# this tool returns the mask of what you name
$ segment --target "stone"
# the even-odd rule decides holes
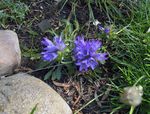
[[[47,19],[43,20],[38,24],[38,26],[42,32],[46,32],[46,30],[50,29],[51,26],[49,20]]]
[[[34,107],[35,108],[36,106],[36,109],[34,113],[32,114],[72,114],[72,112],[68,105],[62,98],[59,94],[54,91],[51,87],[39,79],[36,78],[30,75],[23,73],[19,73],[12,76],[3,78],[0,81],[0,114],[30,114]]]
[[[21,53],[19,45],[18,37],[16,33],[10,30],[0,30],[0,77],[4,75],[12,74],[15,69],[16,68],[20,65],[21,59]]]

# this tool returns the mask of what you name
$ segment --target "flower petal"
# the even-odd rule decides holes
[[[110,28],[105,28],[104,31],[105,34],[109,34],[110,32]]]
[[[98,63],[94,58],[90,58],[88,61],[88,66],[91,67],[92,70],[96,69],[95,68],[98,64]]]
[[[48,46],[44,48],[44,50],[49,52],[50,53],[55,52],[59,51],[58,50],[56,46]]]
[[[56,53],[43,52],[40,54],[42,55],[42,59],[46,61],[51,61],[57,58],[58,54]]]
[[[63,41],[61,37],[55,36],[54,38],[54,42],[56,46],[58,49],[58,50],[63,51],[66,46]]]
[[[84,60],[84,61],[76,63],[77,66],[79,66],[79,71],[87,71],[88,70],[87,61],[88,60]]]
[[[97,51],[100,47],[101,49],[102,43],[102,42],[98,40],[92,39],[93,40],[89,40],[89,44],[91,49],[91,51]]]
[[[108,59],[107,55],[109,54],[106,53],[99,53],[95,55],[95,59],[96,59],[101,62],[102,62]]]
[[[46,37],[45,36],[41,42],[43,45],[48,46],[54,46],[54,44]]]
[[[98,24],[98,27],[101,32],[102,30],[103,32],[104,28],[102,25]]]
[[[77,36],[75,41],[74,42],[77,47],[80,47],[81,45],[81,47],[86,45],[86,41],[84,41],[84,37],[82,36]]]

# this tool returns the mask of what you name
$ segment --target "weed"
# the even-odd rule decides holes
[[[7,24],[12,22],[20,24],[21,23],[22,23],[25,18],[25,14],[29,11],[29,9],[27,5],[19,1],[14,2],[13,0],[2,0],[0,3],[0,20],[1,24],[0,25],[5,28]]]

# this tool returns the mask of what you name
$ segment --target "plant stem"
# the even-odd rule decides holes
[[[94,101],[98,98],[104,94],[101,94],[99,95],[93,99],[88,102],[88,103],[83,106],[78,110],[73,114],[78,114],[78,112],[79,112],[83,109]]]
[[[145,76],[140,77],[138,80],[137,80],[133,86],[136,86],[138,82],[142,80]]]
[[[129,114],[133,114],[135,107],[133,106],[131,106]]]
[[[124,104],[112,110],[113,111],[109,114],[113,114],[118,110],[124,107],[125,105]]]

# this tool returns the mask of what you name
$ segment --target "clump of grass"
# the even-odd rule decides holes
[[[81,5],[83,6],[87,6],[89,14],[89,19],[90,21],[94,21],[95,19],[95,17],[99,17],[94,14],[95,11],[93,10],[95,6],[98,11],[99,9],[99,12],[104,12],[104,13],[110,22],[112,21],[116,22],[115,21],[119,22],[118,21],[122,22],[123,21],[122,18],[130,17],[134,14],[132,12],[135,8],[136,5],[137,7],[137,1],[135,0],[134,1],[130,0],[125,1],[121,0],[81,0],[83,1],[79,0],[62,0],[62,6],[60,10],[60,12],[67,3],[70,4],[72,4],[74,7],[74,4],[76,8]]]
[[[137,84],[143,86],[144,90],[143,103],[135,109],[135,114],[144,114],[150,112],[150,110],[146,107],[150,107],[150,73],[150,65],[149,67],[150,61],[149,56],[150,52],[150,48],[149,41],[150,37],[149,33],[146,33],[150,25],[150,2],[147,0],[143,1],[138,1],[138,6],[136,10],[133,10],[134,16],[131,22],[124,20],[125,24],[129,24],[125,27],[122,27],[123,29],[116,33],[115,38],[113,35],[112,40],[110,37],[111,43],[111,47],[113,51],[111,53],[111,58],[114,62],[114,72],[118,71],[114,75],[114,79],[111,79],[113,87],[115,88],[114,92],[115,90],[116,92],[116,88],[120,88],[120,89],[127,86],[131,86],[135,84],[137,80],[139,80],[142,76],[143,78]],[[120,103],[117,104],[117,100],[116,98],[114,99],[113,97],[112,101],[115,107],[120,107]]]
[[[132,9],[135,8],[136,3],[135,1],[127,0],[129,1],[115,0],[117,1],[111,0],[94,0],[96,1],[90,0],[85,0],[86,4],[87,3],[89,7],[88,6],[90,14],[93,12],[94,13],[92,10],[92,8],[90,8],[90,4],[91,6],[93,5],[97,6],[100,10],[102,12],[104,12],[104,15],[105,13],[109,21],[119,21],[123,18],[128,17],[132,15]]]
[[[20,24],[18,23],[22,23],[23,19],[24,21],[25,15],[28,11],[29,10],[27,5],[22,2],[18,1],[14,2],[13,0],[2,0],[0,3],[0,20],[1,24],[0,24],[3,28],[4,27],[9,23],[14,22]]]

